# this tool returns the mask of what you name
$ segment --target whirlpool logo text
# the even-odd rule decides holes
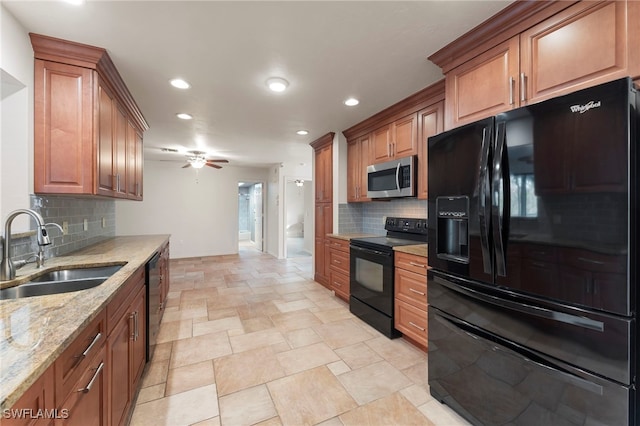
[[[576,105],[570,106],[570,109],[572,113],[578,113],[582,114],[590,110],[590,109],[597,108],[601,106],[601,101],[591,101],[586,104],[582,105]]]

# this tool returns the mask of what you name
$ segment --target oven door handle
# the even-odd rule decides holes
[[[376,250],[358,247],[352,245],[351,244],[350,249],[374,255],[383,256],[388,257],[392,255],[392,253],[388,253]]]

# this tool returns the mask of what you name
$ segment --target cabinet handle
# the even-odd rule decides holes
[[[578,260],[587,263],[599,265],[603,265],[605,262],[595,260],[582,257],[578,257]]]
[[[99,341],[102,336],[102,335],[99,331],[94,337],[89,345],[84,351],[83,353],[77,356],[80,360],[86,358],[86,357],[89,353],[94,345]]]
[[[421,292],[412,288],[409,288],[409,292],[410,291],[414,293],[418,294],[422,296],[423,296],[427,295],[423,292]]]
[[[509,77],[509,104],[512,105],[514,104],[514,95],[513,97],[514,85],[515,81],[513,77]]]
[[[388,143],[387,150],[387,156],[390,157],[391,157],[391,143]]]
[[[520,82],[521,102],[524,102],[526,99],[526,77],[525,73],[521,72],[520,75]]]
[[[131,339],[135,341],[136,337],[135,322],[135,312],[131,312],[129,316],[131,331]],[[133,325],[131,325],[131,321],[133,321]]]
[[[334,285],[339,286],[337,287],[341,287],[343,285],[339,283],[335,281],[334,280]]]
[[[412,322],[409,322],[410,325],[422,331],[422,332],[426,331],[425,328],[419,326]]]
[[[409,261],[410,265],[422,268],[426,268],[426,265],[424,264],[416,263],[412,261]]]
[[[77,392],[88,393],[93,385],[98,376],[102,370],[104,366],[104,362],[101,362],[99,366],[97,367],[95,372],[88,384],[83,388],[77,390]]]
[[[137,310],[134,314],[134,318],[135,334],[135,339],[133,340],[137,341],[139,336],[139,313]]]
[[[341,264],[341,262],[337,260],[334,259],[334,263],[337,264]]]

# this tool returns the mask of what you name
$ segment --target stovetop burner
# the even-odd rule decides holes
[[[427,242],[427,219],[405,218],[397,218],[391,217],[386,219],[385,226],[387,232],[386,236],[355,238],[351,240],[351,244],[357,247],[369,248],[383,250],[391,250],[397,246],[421,244]]]

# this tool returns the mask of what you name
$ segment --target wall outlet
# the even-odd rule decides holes
[[[85,218],[83,221],[83,227],[84,231],[87,231],[88,229],[88,220]]]
[[[106,218],[104,217],[102,217],[102,228],[106,228]]]
[[[63,221],[62,226],[63,231],[63,235],[67,235],[69,231],[68,226],[69,226],[68,221]]]

